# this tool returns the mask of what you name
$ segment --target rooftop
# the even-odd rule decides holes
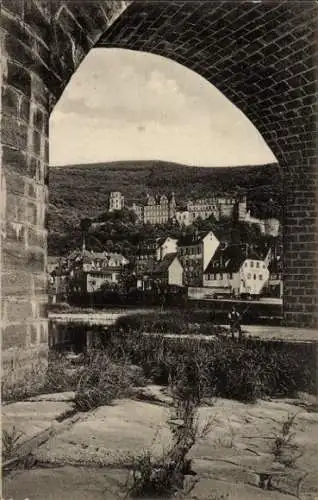
[[[220,244],[219,246],[207,267],[205,273],[223,272],[227,272],[232,273],[238,272],[243,262],[247,259],[262,260],[262,258],[254,249],[250,248],[246,245],[231,245],[225,246]]]

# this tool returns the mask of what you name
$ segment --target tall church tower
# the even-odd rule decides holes
[[[169,201],[169,219],[173,219],[175,218],[176,210],[176,205],[175,194],[176,193],[172,192],[171,197]]]

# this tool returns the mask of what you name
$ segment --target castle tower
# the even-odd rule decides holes
[[[122,210],[124,207],[124,196],[119,192],[112,192],[110,193],[109,204],[109,211],[111,212],[115,210]]]
[[[247,200],[246,196],[244,196],[239,200],[238,207],[238,220],[240,221],[244,221],[246,217],[247,211]]]

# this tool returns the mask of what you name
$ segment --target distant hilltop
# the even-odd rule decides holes
[[[278,164],[232,167],[202,167],[188,166],[176,163],[153,160],[155,161],[128,161],[71,165],[54,167],[50,167],[50,231],[62,231],[68,224],[72,225],[84,217],[94,217],[107,210],[110,192],[120,192],[130,204],[140,202],[149,194],[161,193],[168,195],[173,191],[180,202],[186,204],[188,200],[200,199],[214,195],[234,194],[239,195],[246,195],[251,205],[253,216],[264,218],[275,216],[280,219],[283,195],[283,183]]]

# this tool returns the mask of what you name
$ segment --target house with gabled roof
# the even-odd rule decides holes
[[[221,242],[219,240],[213,231],[206,231],[204,232],[197,232],[193,234],[187,234],[178,239],[178,256],[184,270],[184,284],[187,286],[202,286],[203,282],[203,274]]]
[[[166,254],[160,261],[150,261],[143,271],[142,275],[139,275],[139,287],[150,289],[154,288],[157,285],[166,287],[167,286],[183,286],[183,268],[176,252]]]
[[[217,291],[227,291],[235,296],[245,295],[257,296],[261,293],[269,278],[269,269],[268,271],[269,260],[266,255],[259,255],[253,248],[246,244],[221,244],[217,250],[203,274],[203,287],[213,288]]]

